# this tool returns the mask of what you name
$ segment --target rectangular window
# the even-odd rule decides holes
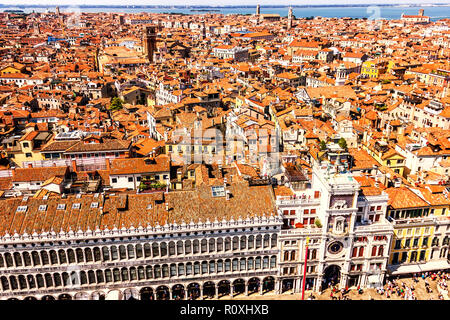
[[[133,182],[133,177],[128,177],[128,182]]]

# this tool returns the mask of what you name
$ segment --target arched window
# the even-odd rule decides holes
[[[167,256],[167,244],[164,242],[162,242],[160,246],[161,256]]]
[[[275,268],[276,266],[276,256],[271,256],[270,261],[270,268]]]
[[[384,249],[383,245],[380,245],[378,251],[378,256],[383,256],[383,253]]]
[[[120,270],[118,268],[114,268],[116,269],[113,269],[113,276],[114,282],[119,282],[120,280]]]
[[[316,249],[312,249],[311,252],[311,258],[312,260],[316,259],[317,251]]]
[[[81,263],[84,262],[84,257],[83,252],[81,248],[77,248],[76,251],[77,263]]]
[[[169,256],[171,256],[175,255],[175,244],[172,240],[170,243],[169,241]]]
[[[185,250],[185,254],[190,254],[192,251],[192,247],[191,242],[190,240],[186,240],[184,244]]]
[[[254,247],[254,236],[252,235],[251,234],[248,238],[248,249],[253,249]]]
[[[14,254],[14,259],[16,266],[20,267],[21,265],[22,267],[22,259],[20,255],[20,253],[16,252]]]
[[[130,280],[133,281],[137,280],[137,274],[136,269],[135,267],[131,267],[130,270]]]
[[[261,257],[256,257],[255,260],[255,269],[261,269]]]
[[[238,258],[237,260],[236,258],[232,260],[232,271],[238,271]]]
[[[141,244],[137,244],[135,248],[136,252],[136,258],[142,258],[143,256],[143,248]]]
[[[153,271],[151,266],[147,266],[146,269],[146,279],[152,279],[153,277]]]
[[[67,272],[63,272],[62,275],[63,286],[70,286],[71,284],[71,280],[68,273]]]
[[[59,273],[56,273],[53,275],[55,287],[58,287],[62,285],[62,281],[61,277]],[[37,279],[39,278],[37,277],[36,277]]]
[[[199,253],[199,242],[198,240],[194,240],[193,243],[193,253],[195,254]]]
[[[25,267],[26,266],[31,266],[32,264],[31,258],[29,253],[28,252],[24,252],[23,255],[23,259]],[[0,256],[0,260],[2,260],[1,258]],[[0,265],[1,267],[1,263],[0,261]]]
[[[178,276],[183,276],[184,274],[185,268],[184,270],[184,265],[185,264],[181,263],[179,264],[178,265]]]
[[[263,247],[265,248],[269,248],[270,246],[270,236],[271,235],[267,234],[264,236]]]
[[[56,252],[53,250],[52,250],[49,252],[50,256],[50,260],[52,265],[54,265],[58,264],[58,258]]]
[[[291,261],[295,261],[296,255],[296,253],[294,249],[292,252],[291,250],[290,259]]]
[[[257,235],[256,238],[256,243],[255,248],[257,249],[261,248],[262,242],[262,237],[261,235]]]
[[[231,239],[230,237],[226,237],[225,240],[225,251],[227,251],[231,250]]]
[[[88,283],[86,273],[85,271],[80,271],[80,284],[83,285],[87,284]]]
[[[13,267],[14,265],[13,259],[10,253],[8,252],[6,253],[5,254],[5,260],[7,267]]]
[[[268,269],[269,267],[269,257],[267,256],[266,255],[263,259],[263,269]]]
[[[135,258],[135,254],[134,247],[132,244],[128,244],[130,245],[127,245],[128,259],[133,259]]]
[[[97,270],[96,273],[97,279],[97,283],[102,283],[104,282],[104,278],[103,271],[101,270]]]
[[[88,278],[89,284],[91,284],[96,283],[95,274],[93,270],[89,270],[88,273]]]
[[[92,262],[93,260],[92,250],[90,248],[86,248],[85,250],[85,254],[86,262]]]
[[[62,264],[67,263],[67,261],[66,254],[64,250],[60,249],[58,252],[59,257],[61,265]]]
[[[145,277],[145,270],[143,266],[139,266],[138,269],[138,280],[142,280],[145,279],[146,275]]]
[[[231,271],[231,261],[230,259],[226,259],[225,262],[225,272],[227,272]]]
[[[209,268],[208,270],[209,274],[217,272],[216,271],[216,264],[214,260],[210,260],[212,261],[209,261]]]
[[[217,272],[223,272],[223,260],[218,260],[217,263]]]
[[[288,261],[289,259],[289,251],[285,251],[284,254],[284,260],[282,261]]]
[[[45,286],[45,284],[43,276],[41,274],[37,274],[39,275],[36,275],[36,280],[38,289],[39,288],[44,288]]]
[[[113,282],[112,273],[110,269],[106,269],[105,272],[105,282],[108,283]]]
[[[8,277],[2,276],[1,278],[1,282],[3,291],[9,290],[10,286],[9,287],[9,282],[7,278]]]
[[[154,268],[154,278],[161,278],[161,267],[158,265],[157,264]]]
[[[69,263],[76,263],[75,255],[73,250],[72,249],[68,249],[67,251],[67,255]]]
[[[171,264],[170,267],[170,276],[173,277],[177,276],[176,265],[177,264]]]
[[[223,240],[222,238],[218,238],[217,241],[217,251],[219,252],[223,251]]]
[[[153,243],[152,246],[153,256],[155,257],[159,256],[159,247],[158,243]]]
[[[5,266],[4,260],[2,255],[0,253],[0,268],[6,267]]]
[[[241,258],[240,261],[240,271],[245,271],[246,269],[246,260],[245,258]]]
[[[204,260],[201,264],[201,268],[202,268],[201,270],[202,274],[207,274],[208,272],[208,263],[205,261]]]
[[[27,278],[28,285],[30,289],[34,289],[36,287],[36,283],[34,277],[32,275],[28,275]],[[47,286],[48,287],[49,287],[48,283]],[[51,281],[51,276],[50,279]]]
[[[53,279],[51,275],[52,274],[46,273],[44,276],[45,280],[45,284],[47,288],[52,287],[53,287]]]
[[[184,249],[183,241],[177,241],[177,255],[182,255],[183,253],[183,247]]]
[[[151,247],[149,243],[145,243],[144,246],[144,254],[145,258],[150,257],[151,255]]]
[[[40,255],[39,257],[39,253],[35,251],[34,250],[31,254],[33,263],[33,265],[37,266],[41,265],[41,258],[44,265],[44,255],[45,255],[47,262],[48,265],[48,255],[46,251],[41,251]]]
[[[104,261],[109,261],[110,259],[110,255],[109,248],[107,246],[103,246],[102,249],[103,262]]]
[[[215,248],[216,244],[215,239],[210,239],[209,242],[209,251],[210,253],[215,252]]]
[[[271,247],[273,248],[277,246],[277,234],[272,234],[271,241]]]
[[[191,275],[192,273],[192,263],[188,262],[186,265],[186,275]]]
[[[251,256],[249,259],[248,257],[247,264],[247,269],[249,270],[253,270],[254,268],[254,260]]]
[[[201,253],[203,253],[207,252],[207,241],[206,239],[202,239],[201,242]]]
[[[100,249],[97,247],[96,246],[93,250],[94,259],[97,263],[97,261],[101,261],[102,259],[102,257]]]
[[[119,248],[119,252],[120,260],[123,260],[127,259],[127,255],[125,246],[124,245],[120,245]]]
[[[448,245],[449,243],[449,237],[447,236],[446,235],[443,241],[443,245]]]
[[[240,249],[242,250],[246,249],[247,239],[247,237],[246,236],[242,236],[240,239]]]
[[[196,275],[200,274],[200,263],[198,262],[194,262],[194,275]]]
[[[122,268],[121,271],[121,280],[123,281],[127,281],[129,280],[129,276],[127,268]]]
[[[49,256],[47,252],[48,251],[41,251],[41,261],[43,265],[49,265],[50,263]]]
[[[114,260],[118,260],[118,251],[116,246],[112,246],[111,249],[111,258],[114,262]]]
[[[239,246],[239,237],[235,236],[234,238],[233,236],[233,250],[238,250]]]
[[[18,276],[18,281],[20,290],[27,289],[27,282],[25,278],[25,276],[21,275]]]

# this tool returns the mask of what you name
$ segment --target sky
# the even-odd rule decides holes
[[[448,3],[448,0],[313,0],[248,0],[244,1],[240,0],[165,0],[130,0],[126,1],[122,0],[34,0],[31,4],[40,4],[52,6],[63,5],[148,5],[230,5],[253,5],[260,4],[261,6],[266,5],[301,5],[308,4],[312,5],[335,4],[333,5],[342,4],[416,4],[439,3]],[[0,4],[13,6],[16,5],[30,4],[30,0],[0,0]]]

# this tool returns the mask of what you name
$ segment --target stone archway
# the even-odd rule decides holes
[[[28,301],[31,300],[37,300],[37,298],[33,296],[28,296],[23,299],[24,300]]]
[[[166,286],[160,286],[156,288],[156,300],[169,300],[170,298],[170,291],[168,287]]]
[[[137,289],[133,288],[128,288],[123,291],[122,299],[125,300],[138,300],[139,298],[139,293]]]
[[[105,300],[105,295],[104,293],[100,291],[96,291],[91,294],[91,299],[94,300]]]
[[[230,294],[230,281],[226,280],[223,280],[219,282],[217,286],[218,286],[218,291],[219,297]]]
[[[41,300],[48,301],[56,300],[55,297],[54,297],[50,295],[46,295],[42,297]]]
[[[149,287],[145,287],[141,289],[139,293],[140,293],[140,300],[148,301],[150,300],[154,300],[154,298],[153,289]]]
[[[273,277],[269,276],[269,277],[264,278],[262,282],[263,289],[263,293],[266,293],[274,290],[275,288],[275,280]]]
[[[79,292],[74,295],[74,300],[90,300],[90,295],[88,293],[84,292]]]
[[[123,295],[121,291],[119,290],[112,290],[108,292],[107,293],[105,296],[105,300],[123,300]]]
[[[235,295],[244,293],[245,292],[245,288],[246,284],[244,280],[242,279],[238,279],[233,282],[233,291]]]
[[[178,284],[172,287],[172,296],[174,300],[180,300],[184,299],[185,295],[185,290],[183,285],[179,284]]]
[[[58,296],[58,300],[72,300],[72,296],[68,294],[62,294]]]
[[[248,288],[248,294],[257,293],[259,289],[260,285],[260,279],[255,277],[251,278],[250,278],[247,284]]]
[[[200,296],[200,285],[197,283],[190,283],[187,287],[187,295],[188,299],[193,300],[195,300],[199,298]]]
[[[214,282],[210,281],[207,281],[203,286],[203,295],[208,297],[209,298],[214,298],[215,296],[216,287]]]
[[[324,269],[323,276],[322,290],[340,283],[340,267],[336,265],[329,265]]]
[[[290,290],[293,290],[294,284],[294,279],[286,279],[282,280],[282,293],[286,292]]]

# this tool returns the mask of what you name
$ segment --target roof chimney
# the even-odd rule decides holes
[[[32,163],[28,163],[27,167],[28,165],[28,168],[33,168],[33,167]]]

